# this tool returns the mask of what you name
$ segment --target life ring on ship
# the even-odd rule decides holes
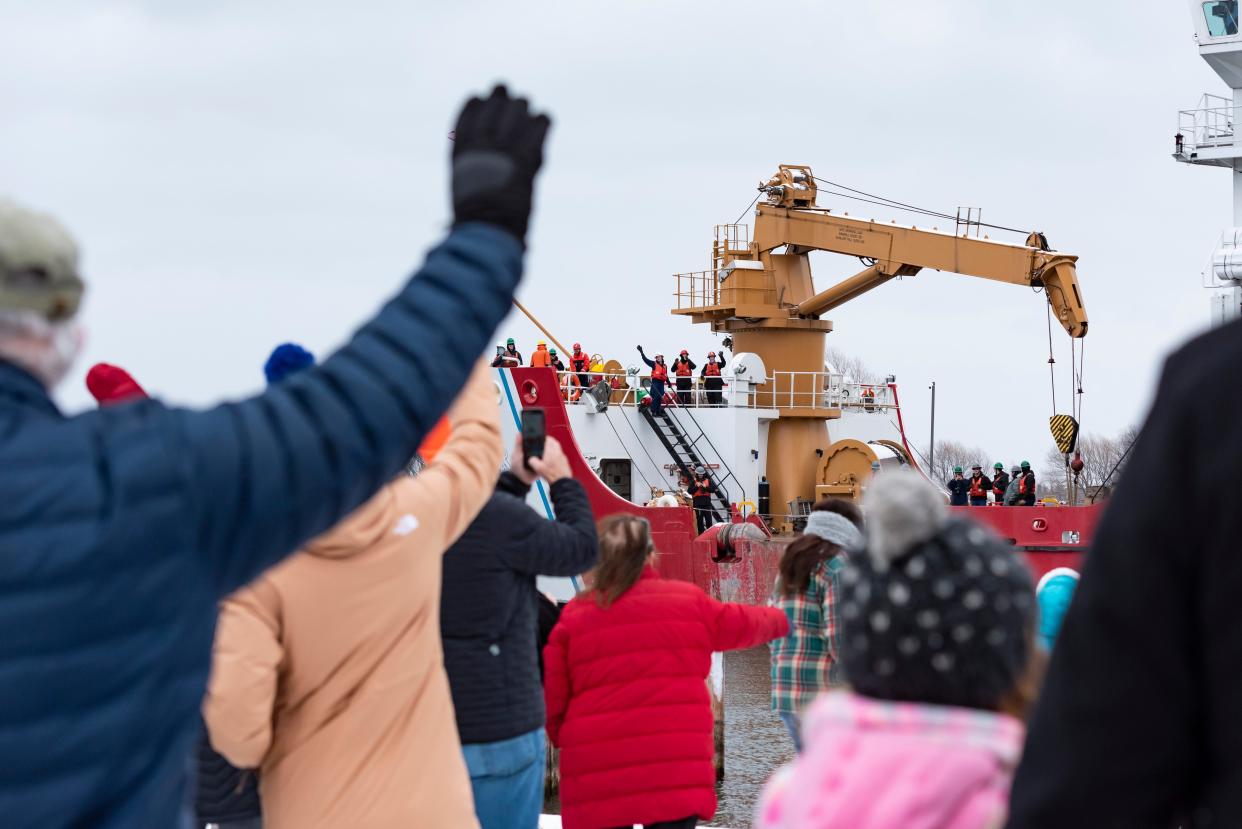
[[[564,399],[568,402],[575,402],[579,400],[582,392],[580,382],[576,374],[571,372],[567,372],[562,375],[561,382]]]
[[[748,518],[749,516],[757,513],[757,506],[754,501],[746,500],[735,503],[739,514],[744,519]],[[749,507],[750,511],[749,513],[743,513],[743,507]]]

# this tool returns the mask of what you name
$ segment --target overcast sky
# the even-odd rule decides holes
[[[279,341],[297,340],[322,353],[340,344],[402,280],[447,227],[447,134],[463,96],[504,78],[556,118],[537,201],[522,300],[562,339],[632,364],[635,344],[702,355],[718,341],[707,329],[670,315],[673,272],[705,269],[713,224],[735,219],[779,162],[812,164],[816,174],[867,191],[952,213],[960,205],[982,206],[984,221],[1044,231],[1055,248],[1075,253],[1092,329],[1086,341],[1084,430],[1111,434],[1142,419],[1163,355],[1208,322],[1208,297],[1198,276],[1222,228],[1230,223],[1230,182],[1223,170],[1180,166],[1170,159],[1177,110],[1225,87],[1198,56],[1185,1],[1115,3],[860,2],[389,2],[0,0],[0,192],[60,215],[82,240],[88,288],[88,352],[58,396],[70,410],[90,405],[81,378],[100,359],[128,366],[147,388],[173,401],[200,404],[260,389],[263,358]],[[1044,298],[1021,288],[932,272],[885,286],[835,311],[829,343],[898,378],[911,441],[926,443],[931,380],[938,386],[937,434],[981,445],[1006,462],[1047,452],[1050,402]],[[819,288],[858,270],[856,261],[820,255],[812,263]],[[1068,339],[1057,329],[1058,404],[1069,407]],[[529,347],[537,331],[515,317],[500,331]],[[890,219],[882,209],[821,198],[821,204]]]

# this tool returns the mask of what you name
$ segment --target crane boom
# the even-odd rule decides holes
[[[1088,322],[1077,280],[1075,256],[1051,250],[1042,234],[1032,232],[1023,245],[851,217],[816,207],[817,182],[808,166],[781,165],[776,175],[759,186],[768,199],[755,211],[753,240],[744,224],[717,225],[709,270],[677,274],[674,312],[732,337],[734,352],[757,355],[765,373],[753,395],[758,408],[775,408],[780,415],[768,425],[766,466],[772,504],[795,510],[796,501],[816,498],[820,456],[833,454],[826,423],[842,415],[826,396],[825,344],[833,323],[819,316],[896,277],[914,275],[927,268],[1042,289],[1058,320],[1073,338],[1087,335]],[[808,254],[815,249],[862,258],[866,269],[824,290],[815,290]]]
[[[1032,233],[1026,245],[1020,245],[856,218],[813,207],[788,207],[764,204],[756,210],[754,248],[761,255],[786,245],[795,254],[817,249],[875,261],[860,273],[796,304],[796,314],[812,318],[839,306],[897,276],[911,276],[927,268],[1035,288],[1043,288],[1059,322],[1073,338],[1087,335],[1088,322],[1076,275],[1076,256],[1043,249],[1042,234]]]

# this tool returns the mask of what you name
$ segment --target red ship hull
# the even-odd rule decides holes
[[[787,540],[738,540],[735,559],[724,562],[714,561],[717,545],[713,537],[697,538],[693,511],[686,507],[648,508],[631,503],[612,492],[588,465],[574,435],[554,372],[537,368],[514,368],[512,374],[521,407],[544,410],[548,434],[556,438],[565,449],[575,478],[584,485],[596,518],[621,512],[640,515],[650,522],[654,542],[660,554],[658,568],[664,576],[693,582],[718,599],[755,604],[767,603],[776,578],[779,559]],[[1082,556],[1091,543],[1103,505],[1080,507],[956,507],[951,510],[986,525],[1013,544],[1027,558],[1036,579],[1057,566],[1080,569]]]

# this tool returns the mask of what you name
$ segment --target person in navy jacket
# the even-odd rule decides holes
[[[197,736],[218,601],[345,516],[399,472],[460,390],[499,322],[507,315],[520,277],[533,185],[550,121],[499,86],[488,99],[470,99],[460,115],[452,153],[453,228],[396,296],[326,362],[250,399],[195,412],[146,399],[67,417],[48,394],[65,373],[80,340],[75,316],[83,289],[74,241],[58,221],[7,202],[0,205],[0,630],[0,802],[6,827],[173,827],[186,817],[186,779]]]

